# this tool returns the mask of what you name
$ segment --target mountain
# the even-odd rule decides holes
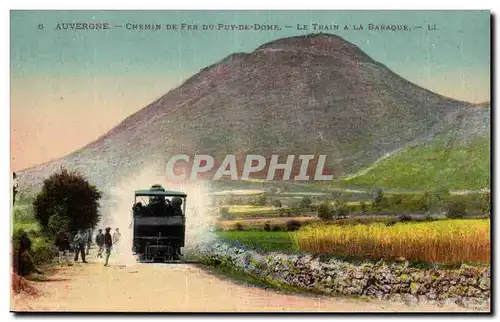
[[[61,166],[79,170],[103,190],[147,166],[162,172],[170,156],[181,153],[194,154],[209,154],[221,161],[227,153],[242,156],[248,154],[272,155],[327,154],[327,171],[338,177],[354,172],[364,165],[372,163],[384,155],[416,141],[428,139],[456,127],[462,118],[469,118],[473,104],[444,97],[416,85],[397,75],[384,65],[372,59],[357,46],[337,36],[329,34],[314,34],[276,40],[262,45],[252,52],[233,54],[194,75],[178,87],[126,119],[99,139],[63,158],[18,172],[21,187],[38,186],[45,177]]]

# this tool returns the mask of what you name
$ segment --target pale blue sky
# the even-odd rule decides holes
[[[336,31],[335,33],[356,44],[375,59],[395,68],[405,70],[427,66],[441,70],[467,68],[485,74],[489,73],[490,36],[489,11],[359,11],[236,11],[188,12],[160,11],[16,11],[11,14],[11,33],[12,65],[14,75],[81,73],[107,73],[118,74],[131,72],[148,73],[162,73],[173,71],[184,74],[193,72],[234,52],[248,52],[263,43],[278,38],[308,33],[288,29],[280,31],[253,32],[231,31],[209,32],[173,31],[146,32],[117,29],[97,32],[75,31],[58,31],[53,29],[57,22],[79,21],[103,21],[118,25],[126,22],[145,23],[180,23],[184,22],[203,24],[217,23],[238,24],[265,23],[294,25],[298,23],[355,24],[381,23],[419,25],[436,24],[439,30],[432,32],[417,30],[412,32]],[[36,28],[41,22],[46,28],[40,31]]]

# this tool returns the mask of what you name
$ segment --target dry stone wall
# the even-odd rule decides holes
[[[201,247],[198,253],[203,262],[213,265],[223,265],[246,273],[254,277],[272,284],[283,285],[325,294],[355,296],[365,296],[388,300],[403,301],[409,304],[415,304],[422,302],[439,305],[444,304],[455,304],[466,307],[475,308],[489,308],[490,302],[490,267],[479,267],[463,266],[458,269],[426,269],[410,267],[405,263],[368,262],[357,264],[337,259],[322,260],[309,254],[261,253],[247,248],[241,245],[233,245],[218,241]]]

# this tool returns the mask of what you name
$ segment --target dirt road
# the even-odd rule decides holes
[[[132,267],[122,267],[116,266],[104,267],[100,261],[87,264],[78,263],[73,266],[59,268],[47,276],[47,281],[34,282],[35,287],[40,291],[40,295],[33,297],[25,295],[16,295],[13,299],[11,307],[13,311],[71,311],[144,312],[289,312],[355,312],[428,311],[467,311],[458,307],[437,307],[425,306],[409,307],[402,303],[394,303],[345,298],[281,294],[277,292],[247,285],[217,276],[199,266],[191,264],[138,264]]]

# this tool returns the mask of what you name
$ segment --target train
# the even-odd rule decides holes
[[[185,218],[187,194],[183,192],[165,190],[161,184],[154,184],[148,189],[135,191],[133,208],[132,229],[132,252],[138,256],[138,260],[144,262],[182,262],[183,258],[182,249],[185,245],[186,216]]]

